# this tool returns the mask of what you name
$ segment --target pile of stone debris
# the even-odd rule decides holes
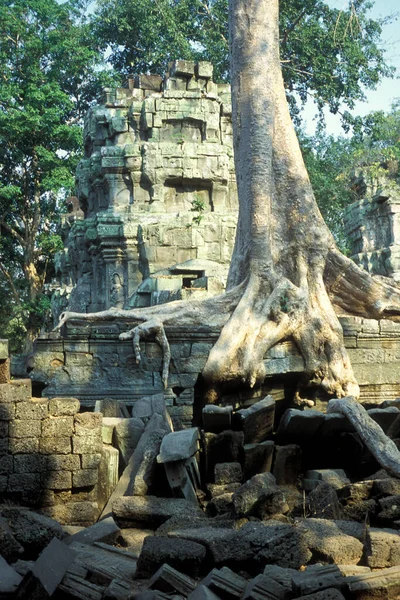
[[[275,600],[393,599],[400,598],[400,481],[381,469],[342,415],[292,409],[285,413],[276,430],[275,403],[270,396],[247,408],[235,411],[230,407],[205,406],[202,415],[202,427],[173,431],[166,409],[157,397],[158,410],[153,413],[129,460],[116,488],[97,523],[85,528],[65,525],[27,508],[9,505],[1,507],[0,526],[0,598],[109,600],[185,598],[219,600]],[[394,438],[398,438],[399,410],[395,403],[369,412],[365,419],[372,419]],[[336,462],[328,468],[306,468]],[[346,455],[346,473],[341,467]]]

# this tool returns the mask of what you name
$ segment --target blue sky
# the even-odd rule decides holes
[[[376,19],[397,14],[398,18],[383,28],[382,45],[386,52],[387,62],[396,67],[398,74],[400,78],[400,5],[399,0],[377,0],[374,6],[369,13],[372,18]],[[375,91],[366,91],[367,102],[362,102],[356,103],[355,114],[363,115],[371,111],[380,110],[389,111],[392,102],[395,98],[400,97],[400,79],[384,79]],[[340,118],[328,113],[326,116],[328,134],[339,135],[343,134],[340,124]],[[314,129],[313,118],[316,110],[311,106],[307,106],[304,112],[304,125],[307,132],[313,133]],[[345,8],[348,4],[347,0],[326,0],[331,7],[340,9]]]

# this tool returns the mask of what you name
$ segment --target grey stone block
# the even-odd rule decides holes
[[[113,512],[117,521],[123,523],[132,523],[154,527],[159,526],[172,517],[178,515],[183,519],[191,519],[197,516],[203,516],[202,511],[193,506],[193,504],[183,499],[171,498],[159,498],[152,496],[125,496],[116,498],[112,506]]]
[[[399,531],[392,529],[386,529],[368,528],[367,533],[367,545],[368,549],[367,554],[367,565],[372,568],[386,568],[400,565],[400,538]]]
[[[80,403],[78,399],[74,398],[50,398],[49,401],[49,414],[52,416],[72,416],[78,413],[80,409]]]
[[[80,469],[72,473],[72,488],[91,487],[97,484],[98,478],[98,473],[97,469]]]
[[[16,539],[25,548],[25,555],[27,558],[36,557],[50,542],[55,537],[59,539],[63,538],[63,533],[61,525],[53,519],[26,509],[16,508],[3,509],[3,514],[10,526]]]
[[[73,416],[63,416],[61,417],[50,417],[42,421],[42,425],[41,434],[44,437],[69,437],[74,433]]]
[[[219,433],[225,430],[231,429],[232,417],[233,408],[230,406],[221,407],[216,405],[206,405],[203,409],[202,413],[203,421],[203,427],[204,431],[215,433]]]
[[[271,471],[273,454],[275,445],[273,441],[266,441],[256,444],[248,444],[244,445],[244,460],[243,475],[245,480],[249,479],[254,475],[265,472]]]
[[[14,420],[10,422],[9,429],[9,436],[17,438],[40,437],[41,433],[41,428],[42,420]]]
[[[20,402],[16,404],[16,411],[15,415],[17,419],[25,419],[30,420],[43,419],[47,417],[48,411],[48,399],[31,399],[30,401]]]
[[[101,521],[81,530],[74,534],[69,536],[62,541],[68,545],[74,542],[78,542],[91,545],[95,542],[101,542],[109,544],[113,544],[117,538],[121,528],[119,528],[112,517],[109,517]]]
[[[247,582],[243,577],[233,572],[232,570],[225,566],[220,569],[213,569],[199,584],[205,586],[221,598],[229,598],[233,600],[242,598],[246,588]]]
[[[311,518],[311,519],[296,520],[296,527],[302,534],[305,541],[313,555],[317,556],[324,562],[341,564],[358,564],[363,554],[364,547],[362,541],[363,529],[360,524],[351,522],[346,526],[346,522]]]
[[[225,463],[217,463],[214,468],[214,480],[216,484],[220,485],[224,485],[234,483],[241,483],[243,475],[242,470],[240,463],[236,462],[227,462]]]
[[[177,593],[186,597],[194,591],[196,584],[194,580],[186,575],[178,571],[169,565],[164,563],[151,578],[148,584],[148,589],[157,590],[168,594]]]
[[[75,435],[80,436],[84,436],[90,433],[97,433],[101,430],[103,417],[101,413],[91,412],[83,412],[75,415],[73,420],[74,426],[74,431]]]
[[[297,485],[302,469],[302,452],[300,446],[293,444],[282,446],[275,446],[275,454],[272,472],[278,485]]]
[[[196,428],[191,428],[183,430],[169,433],[163,437],[160,449],[160,453],[157,459],[158,463],[164,463],[185,460],[194,455],[199,450],[199,430]]]
[[[1,555],[0,557],[0,595],[5,598],[12,598],[21,582],[22,578],[6,561]]]
[[[276,484],[274,476],[270,473],[263,473],[254,476],[243,484],[233,495],[232,499],[235,511],[238,516],[247,516],[251,515],[260,516],[271,515],[288,511],[289,507],[286,503],[283,493]]]
[[[39,440],[39,452],[43,454],[69,454],[71,451],[71,439],[68,435],[68,437],[41,437]]]
[[[137,577],[145,578],[150,577],[165,563],[180,571],[185,574],[189,574],[193,577],[196,577],[202,569],[206,554],[206,550],[204,546],[200,544],[186,540],[170,539],[154,536],[150,536],[144,539],[143,547],[137,565]]]
[[[241,409],[234,414],[234,425],[244,432],[244,444],[263,442],[273,432],[275,409],[275,402],[271,395],[246,409]]]

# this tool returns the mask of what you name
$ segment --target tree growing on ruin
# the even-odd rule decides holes
[[[59,326],[71,318],[99,319],[130,318],[139,323],[121,339],[132,337],[138,361],[140,357],[140,338],[154,336],[164,348],[164,380],[167,376],[169,349],[165,327],[178,324],[189,329],[202,324],[221,327],[221,333],[209,356],[202,375],[208,387],[208,401],[216,401],[222,388],[238,384],[253,387],[261,384],[265,376],[263,358],[268,349],[286,339],[294,340],[304,359],[304,376],[297,393],[298,401],[307,398],[309,386],[322,388],[328,396],[340,397],[360,394],[345,347],[338,313],[376,318],[400,318],[400,289],[389,280],[369,275],[340,252],[318,209],[290,116],[281,69],[279,51],[278,0],[231,0],[229,14],[235,161],[239,196],[239,214],[236,240],[231,262],[226,294],[217,297],[189,303],[178,302],[141,309],[126,311],[115,309],[93,314],[63,313]]]

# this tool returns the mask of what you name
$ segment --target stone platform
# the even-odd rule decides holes
[[[98,400],[106,397],[124,400],[129,407],[139,398],[162,391],[161,371],[162,365],[162,355],[160,347],[151,341],[141,343],[143,361],[138,365],[135,360],[132,341],[118,341],[119,334],[131,328],[134,322],[127,320],[123,321],[91,324],[81,321],[70,321],[63,329],[63,338],[54,333],[47,334],[36,341],[36,346],[32,376],[33,381],[44,386],[43,397],[77,397],[84,406],[91,407]],[[361,392],[361,402],[373,405],[400,397],[400,325],[389,321],[378,321],[346,316],[340,319],[344,330],[345,342]],[[171,348],[171,357],[169,388],[164,392],[166,401],[174,418],[180,419],[184,425],[192,422],[194,400],[197,394],[201,395],[199,376],[206,362],[209,352],[219,335],[219,331],[211,328],[199,328],[190,331],[182,328],[171,328],[166,330]],[[303,359],[294,344],[289,341],[277,345],[264,356],[267,375],[262,390],[235,390],[221,400],[236,406],[247,406],[269,392],[277,401],[282,401],[282,410],[291,404],[296,386],[304,368]]]

